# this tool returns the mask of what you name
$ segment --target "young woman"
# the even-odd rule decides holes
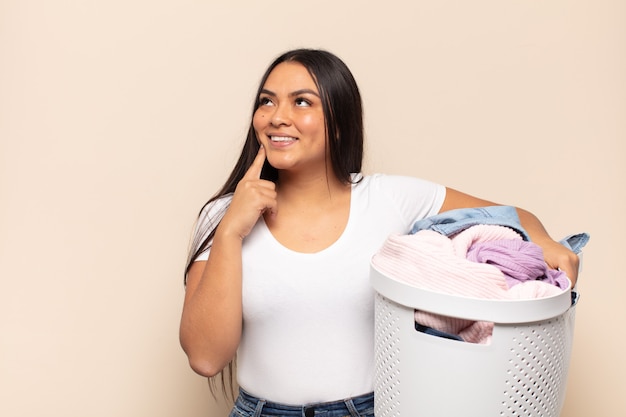
[[[193,370],[209,378],[218,374],[237,357],[237,379],[241,391],[230,416],[311,416],[323,413],[325,417],[373,415],[374,332],[373,327],[374,293],[369,284],[370,259],[391,233],[407,233],[415,221],[451,209],[495,205],[490,202],[420,179],[400,176],[360,175],[363,150],[362,106],[358,87],[345,63],[327,51],[302,49],[285,52],[270,65],[261,81],[247,138],[238,162],[223,188],[204,206],[200,214],[186,271],[186,293],[180,329],[181,343]],[[572,280],[576,279],[578,256],[550,238],[536,217],[518,208],[520,221],[534,242],[542,246],[548,266],[564,270]]]

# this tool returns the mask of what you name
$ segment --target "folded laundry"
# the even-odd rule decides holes
[[[542,248],[531,242],[530,237],[521,224],[515,206],[490,206],[447,211],[415,222],[409,235],[391,235],[372,259],[372,263],[377,269],[391,278],[429,290],[467,297],[487,299],[531,299],[551,296],[569,288],[571,282],[562,271],[550,269],[545,263]],[[415,310],[416,329],[424,333],[476,343],[489,343],[493,327],[492,323],[442,316],[423,311]],[[559,242],[578,254],[590,239],[586,232],[567,236]],[[578,294],[572,290],[572,305],[578,298]]]
[[[483,299],[516,299],[523,293],[529,298],[536,298],[532,296],[546,296],[560,292],[560,288],[538,281],[529,281],[518,284],[528,286],[530,290],[511,292],[503,273],[495,266],[483,263],[473,262],[467,259],[463,250],[469,249],[463,245],[455,245],[456,240],[468,242],[463,232],[452,239],[431,230],[423,230],[413,235],[391,235],[372,259],[372,263],[382,272],[395,279],[424,288],[439,292]],[[468,229],[467,233],[475,232]]]
[[[520,235],[510,228],[496,225],[474,225],[456,234],[451,238],[432,230],[421,230],[411,235],[390,235],[381,248],[372,259],[372,264],[381,272],[389,277],[411,285],[443,293],[483,299],[528,299],[548,296],[559,293],[562,289],[554,285],[538,280],[522,281],[510,288],[505,275],[498,267],[485,263],[475,262],[467,259],[467,254],[475,244],[503,240],[522,241]],[[480,343],[489,343],[494,323],[481,322],[441,316],[422,311],[415,311],[416,323],[447,333],[457,335],[467,342]]]

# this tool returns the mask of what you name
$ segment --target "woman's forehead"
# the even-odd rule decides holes
[[[279,64],[271,71],[264,84],[262,89],[270,90],[276,93],[283,92],[289,93],[295,91],[306,89],[319,93],[317,86],[313,78],[305,66],[297,62],[284,62]]]

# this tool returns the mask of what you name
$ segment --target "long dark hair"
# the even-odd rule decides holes
[[[275,59],[267,69],[261,80],[255,98],[251,120],[260,103],[259,97],[267,79],[274,68],[284,62],[297,62],[304,66],[312,77],[319,91],[322,103],[332,167],[335,174],[342,182],[348,183],[352,181],[351,173],[360,173],[362,165],[364,142],[362,101],[357,84],[350,70],[342,60],[328,51],[313,49],[297,49],[286,52]],[[222,197],[234,192],[237,185],[249,168],[258,152],[259,144],[251,121],[243,148],[236,164],[224,185],[203,207]],[[185,271],[185,280],[191,266],[198,255],[209,248],[218,222],[212,222],[210,226],[212,230],[198,231],[192,243]],[[278,172],[266,161],[262,171],[261,178],[277,182]]]
[[[360,93],[354,77],[344,62],[332,53],[323,50],[305,49],[297,49],[286,52],[275,59],[267,69],[261,80],[255,98],[250,125],[244,145],[238,160],[224,185],[202,208],[201,212],[211,203],[234,192],[237,185],[249,168],[258,152],[260,146],[252,123],[252,118],[260,103],[259,97],[269,75],[276,66],[284,62],[298,62],[306,68],[317,86],[321,99],[331,163],[334,173],[341,182],[348,183],[352,182],[352,173],[360,173],[362,165],[364,141],[362,105]],[[225,204],[211,221],[198,223],[207,230],[197,229],[190,249],[185,272],[185,284],[188,272],[197,256],[209,249],[218,224],[227,208]],[[221,372],[222,391],[228,396],[227,386],[230,386],[230,394],[234,396],[233,387],[233,360],[228,366],[228,372]],[[278,178],[278,171],[266,161],[261,174],[261,178],[276,182]],[[209,379],[211,390],[214,394],[215,379]]]

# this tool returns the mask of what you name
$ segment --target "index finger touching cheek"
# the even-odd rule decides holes
[[[255,179],[260,179],[262,170],[266,157],[265,147],[261,146],[256,156],[251,165],[248,169],[245,175],[246,178]]]

